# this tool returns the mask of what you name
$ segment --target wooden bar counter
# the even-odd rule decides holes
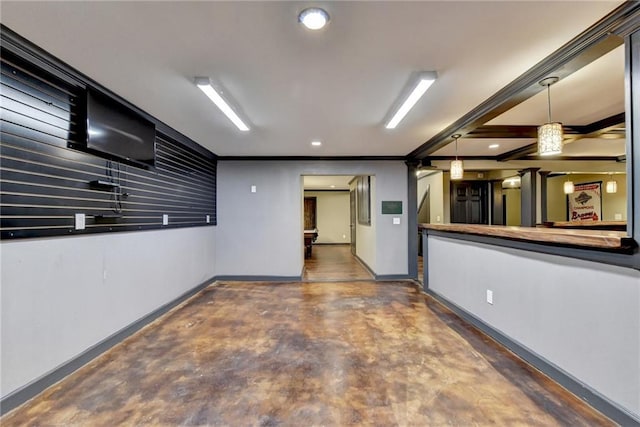
[[[474,224],[419,224],[419,229],[429,230],[486,236],[538,243],[552,244],[561,246],[566,245],[595,249],[616,250],[629,250],[637,245],[634,241],[625,231],[595,230],[552,228],[486,225]]]

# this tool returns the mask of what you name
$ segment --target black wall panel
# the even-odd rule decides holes
[[[2,49],[0,92],[1,97],[0,120],[0,230],[2,239],[68,235],[103,232],[216,225],[216,157],[159,132],[156,139],[156,167],[151,171],[70,148],[83,145],[85,137],[85,86],[80,82],[73,84],[33,65],[19,56]],[[75,230],[75,216],[78,212],[86,215],[86,230]],[[164,214],[168,215],[168,225],[163,225]]]

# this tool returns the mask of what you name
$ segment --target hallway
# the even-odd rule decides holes
[[[350,245],[313,245],[312,254],[310,258],[305,259],[305,267],[303,277],[303,281],[316,281],[320,280],[325,281],[348,280],[369,280],[373,279],[372,274],[351,254]]]
[[[42,425],[106,426],[123,425],[173,425],[313,426],[370,425],[393,426],[465,425],[592,426],[613,424],[600,414],[467,324],[422,292],[414,282],[351,282],[287,283],[218,282],[0,420],[3,426]]]

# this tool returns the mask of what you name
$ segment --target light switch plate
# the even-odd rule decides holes
[[[399,225],[400,223],[400,217],[394,217],[393,220],[393,224],[395,225]]]
[[[206,223],[210,223],[210,215],[206,215]]]
[[[486,297],[487,303],[493,305],[493,294],[492,290],[487,290],[486,293]]]
[[[84,230],[86,227],[86,218],[84,213],[76,213],[75,216],[75,229],[78,230]]]
[[[162,225],[168,225],[169,221],[168,214],[163,214],[162,219]]]
[[[252,185],[251,188],[251,193],[255,193],[257,192],[257,188],[256,185]]]

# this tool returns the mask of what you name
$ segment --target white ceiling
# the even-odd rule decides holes
[[[621,1],[541,1],[301,2],[16,2],[2,0],[2,23],[184,134],[219,155],[298,155],[321,156],[372,155],[406,155],[619,5]],[[598,111],[579,112],[563,98],[563,81],[553,88],[554,116],[568,124],[585,124],[620,106],[618,73],[598,77],[600,94],[607,102],[598,104]],[[382,122],[413,71],[436,70],[440,77],[414,109],[394,131],[385,130]],[[210,76],[225,87],[254,128],[248,133],[240,133],[193,84],[193,76]],[[297,12],[312,4],[326,8],[332,17],[329,26],[318,32],[307,31],[297,23]],[[546,117],[543,96],[494,121],[538,123]],[[588,94],[594,80],[580,85],[579,92],[593,104]],[[318,149],[309,144],[313,138],[324,141]],[[619,62],[620,53],[615,53],[611,62]]]

